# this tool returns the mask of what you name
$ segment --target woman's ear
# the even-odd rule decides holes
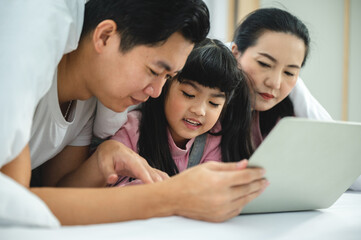
[[[110,38],[115,36],[115,34],[118,34],[116,30],[117,30],[117,26],[115,22],[112,20],[104,20],[98,24],[93,33],[92,39],[94,47],[96,51],[96,52],[101,53],[107,45]]]
[[[241,54],[238,50],[238,49],[237,45],[233,42],[232,43],[231,50],[234,57],[237,59],[239,58]]]

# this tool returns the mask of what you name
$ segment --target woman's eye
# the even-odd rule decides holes
[[[191,95],[187,93],[184,91],[182,91],[183,95],[188,98],[193,98],[194,96],[195,95]]]
[[[215,103],[210,101],[209,103],[214,107],[218,107],[220,104]]]
[[[262,67],[268,67],[266,68],[272,67],[270,65],[265,63],[261,61],[258,61],[258,64]]]
[[[294,74],[286,71],[285,74],[288,76],[294,76]]]

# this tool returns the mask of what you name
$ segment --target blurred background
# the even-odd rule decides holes
[[[209,8],[211,16],[211,30],[209,36],[211,38],[216,38],[225,42],[231,42],[234,30],[243,17],[257,8],[272,7],[280,8],[288,11],[296,16],[305,23],[309,30],[311,39],[310,54],[306,64],[303,68],[300,75],[311,92],[315,97],[326,109],[335,120],[344,120],[361,122],[361,0],[280,0],[276,1],[272,0],[203,0]]]

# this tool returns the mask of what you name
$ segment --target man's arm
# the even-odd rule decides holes
[[[42,182],[44,186],[56,186],[65,178],[74,171],[88,158],[89,152],[89,146],[67,146],[53,158],[43,164],[41,167]]]
[[[224,221],[239,214],[244,206],[260,194],[267,185],[266,181],[262,180],[263,172],[259,169],[248,169],[240,170],[236,163],[223,163],[209,162],[187,170],[176,176],[162,182],[119,188],[83,188],[79,189],[73,188],[34,188],[30,190],[44,200],[63,225],[90,224],[122,221],[174,215],[215,222]]]
[[[27,144],[25,147],[17,157],[13,160],[7,164],[3,166],[0,170],[1,172],[10,177],[16,181],[23,186],[28,188],[30,183],[31,171],[30,154],[29,147]]]
[[[29,189],[43,200],[63,225],[88,224],[102,223],[176,215],[197,219],[217,222],[224,221],[239,214],[242,208],[250,201],[259,195],[267,185],[267,181],[263,179],[264,170],[251,168],[245,169],[244,161],[240,163],[225,163],[209,162],[189,169],[176,176],[162,182],[119,188],[32,188]],[[5,168],[0,169],[5,173],[9,173],[12,178],[20,180],[22,175],[30,176],[30,155],[27,147],[21,154]],[[30,185],[28,181],[23,185]]]
[[[73,187],[103,187],[107,184],[114,184],[118,179],[118,175],[135,177],[146,183],[151,183],[164,180],[168,178],[167,174],[149,166],[146,160],[141,157],[136,153],[121,143],[113,140],[107,140],[98,146],[97,150],[88,159],[88,147],[80,147],[68,146],[55,157],[47,162],[42,167],[42,178],[44,186]]]

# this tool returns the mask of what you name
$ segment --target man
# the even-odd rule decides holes
[[[145,101],[150,97],[158,97],[166,80],[177,74],[182,68],[195,43],[201,41],[207,35],[209,27],[208,9],[201,0],[160,0],[156,1],[138,0],[119,1],[111,0],[90,0],[85,7],[84,22],[78,46],[75,50],[64,55],[58,64],[50,89],[40,101],[36,108],[29,142],[15,158],[1,168],[1,172],[11,177],[37,195],[45,202],[62,224],[86,224],[111,222],[162,216],[177,215],[211,221],[223,221],[239,214],[244,205],[260,194],[266,184],[262,178],[264,171],[260,169],[247,169],[239,171],[247,166],[245,162],[228,164],[216,163],[204,164],[188,170],[170,179],[163,173],[150,167],[145,160],[120,143],[113,141],[106,141],[100,145],[94,154],[88,159],[88,146],[90,141],[96,98],[105,106],[117,112],[122,112],[132,105]],[[117,174],[133,176],[151,184],[121,188],[29,188],[30,170],[30,161],[32,169],[42,165],[42,179],[48,186],[82,186],[86,185],[99,186],[116,181]],[[99,169],[97,176],[88,176],[82,175],[84,169],[89,167]]]

